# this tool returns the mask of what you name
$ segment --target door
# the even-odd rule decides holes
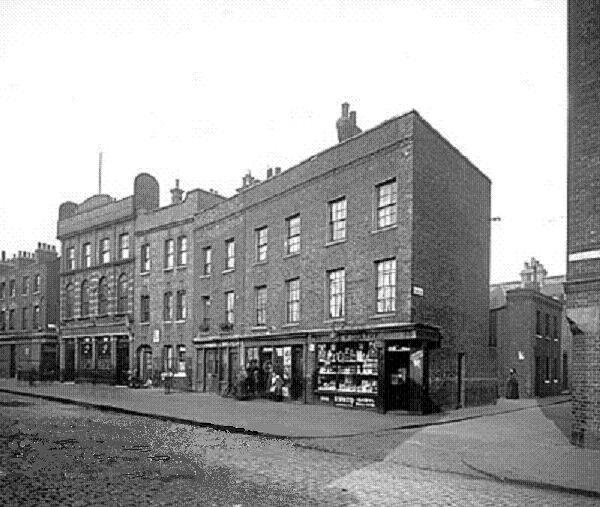
[[[230,350],[226,347],[219,349],[219,386],[219,393],[224,391],[227,387],[229,378],[229,359],[228,355]]]
[[[57,344],[53,343],[41,344],[39,373],[41,380],[56,380],[58,377],[58,362]]]
[[[218,393],[219,386],[218,369],[218,365],[217,348],[212,348],[210,349],[206,349],[205,354],[205,379],[206,391],[211,392]]]
[[[115,381],[117,385],[126,385],[128,380],[129,364],[129,341],[128,337],[118,337],[116,347],[116,370]]]
[[[291,378],[291,390],[290,394],[292,399],[296,400],[302,398],[304,391],[304,369],[303,346],[293,346],[292,349]]]
[[[568,387],[568,355],[565,351],[565,353],[563,353],[562,362],[562,389],[567,391]]]
[[[16,377],[17,372],[16,371],[16,345],[11,343],[10,348],[10,358],[9,373],[9,377],[12,378]]]
[[[239,360],[239,354],[237,348],[231,348],[229,355],[229,374],[228,379],[229,385],[233,385],[237,373],[240,367]]]
[[[64,341],[64,359],[65,361],[64,366],[63,381],[74,381],[75,377],[75,343],[73,339],[69,339]]]
[[[541,394],[542,371],[541,368],[541,359],[538,355],[535,358],[535,366],[534,389],[534,396],[540,396]]]
[[[465,406],[464,393],[464,353],[458,353],[457,360],[457,408],[461,408]]]
[[[410,356],[409,352],[390,350],[388,349],[387,354],[386,377],[386,382],[388,389],[388,403],[387,405],[390,410],[410,410],[410,392],[409,388],[410,372],[409,368],[410,360]]]
[[[152,379],[152,348],[144,346],[139,349],[138,354],[138,366],[139,378],[142,383],[146,383],[147,379]]]

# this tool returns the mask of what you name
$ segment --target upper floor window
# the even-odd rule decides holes
[[[234,312],[235,296],[233,291],[225,292],[226,304],[226,308],[225,313],[226,323],[230,325],[234,325]]]
[[[540,337],[542,333],[541,324],[541,313],[538,309],[536,312],[536,335],[540,335]]]
[[[258,262],[265,261],[267,258],[268,234],[268,227],[262,227],[255,230],[256,234],[256,259]]]
[[[490,311],[489,330],[489,341],[488,345],[491,347],[497,347],[497,340],[498,316],[497,311]]]
[[[285,249],[287,254],[294,254],[300,252],[300,240],[301,230],[300,215],[296,215],[287,219],[286,220],[286,233]]]
[[[377,228],[383,228],[395,224],[397,220],[397,183],[395,179],[376,186],[377,196]]]
[[[33,320],[32,324],[34,329],[38,329],[39,328],[41,323],[40,320],[40,307],[41,306],[37,305],[33,307]]]
[[[345,312],[345,269],[339,269],[328,272],[329,292],[329,318],[339,318],[344,316]]]
[[[267,295],[267,286],[261,286],[256,288],[256,325],[261,326],[267,325],[266,324]]]
[[[173,296],[172,292],[165,292],[163,300],[163,321],[173,321]]]
[[[186,236],[180,236],[177,240],[177,266],[187,266],[188,250],[188,241]]]
[[[300,282],[299,278],[286,281],[286,321],[289,323],[299,322],[300,318]]]
[[[16,281],[13,279],[12,278],[9,282],[9,296],[11,297],[15,297],[16,295]]]
[[[205,332],[209,331],[210,327],[210,312],[211,300],[209,295],[205,295],[201,297],[201,307],[202,321],[200,325],[200,330]]]
[[[235,269],[235,239],[230,239],[225,242],[226,248],[226,258],[225,269]]]
[[[8,326],[9,330],[14,330],[15,326],[15,321],[14,323],[15,317],[15,309],[10,309],[9,311],[8,322]]]
[[[41,283],[41,278],[39,274],[37,274],[34,277],[33,293],[37,293],[40,291]]]
[[[164,252],[164,269],[170,269],[174,267],[174,239],[168,239],[165,241]]]
[[[90,301],[89,294],[89,282],[86,280],[84,280],[81,285],[80,291],[80,313],[82,317],[88,316],[90,312],[89,299]]]
[[[117,293],[117,310],[120,314],[128,311],[128,295],[129,289],[127,275],[123,274],[118,278]]]
[[[109,238],[105,238],[100,241],[100,256],[101,262],[102,264],[106,264],[110,263],[110,242]]]
[[[142,295],[140,302],[140,322],[146,323],[150,321],[150,295]]]
[[[91,244],[89,243],[85,243],[82,248],[82,266],[83,268],[87,268],[91,267]]]
[[[29,278],[28,276],[24,276],[22,279],[22,294],[24,295],[28,294],[29,286]]]
[[[6,320],[5,313],[6,313],[5,310],[0,310],[0,331],[5,331],[6,327],[6,323],[5,318]]]
[[[66,255],[66,269],[69,270],[74,270],[75,268],[75,247],[72,246],[67,248]]]
[[[556,316],[553,316],[553,336],[556,340],[558,337],[558,320]]]
[[[24,330],[28,329],[28,309],[27,307],[23,307],[22,310],[21,329]]]
[[[394,312],[396,309],[396,259],[389,259],[376,263],[377,271],[377,313],[381,313]]]
[[[98,315],[103,315],[108,313],[108,283],[106,277],[102,277],[98,283]]]
[[[550,337],[550,315],[546,313],[545,316],[545,335],[546,337]]]
[[[203,249],[203,274],[206,275],[210,275],[212,270],[212,249],[211,247],[207,247]]]
[[[150,271],[150,244],[145,244],[141,246],[140,257],[140,269],[142,273],[146,273]]]
[[[129,234],[126,233],[119,236],[119,259],[129,259],[130,255],[130,245]]]
[[[187,316],[187,305],[186,290],[178,290],[176,296],[176,320],[181,321],[186,320]]]
[[[347,203],[346,198],[341,198],[329,203],[329,234],[328,241],[336,241],[346,239],[346,225]]]
[[[185,345],[178,345],[177,348],[178,366],[178,370],[181,374],[186,372],[186,349]]]
[[[0,299],[4,299],[5,297],[6,286],[6,282],[1,282],[0,285]]]
[[[65,291],[65,318],[72,318],[74,315],[74,284],[67,284]]]

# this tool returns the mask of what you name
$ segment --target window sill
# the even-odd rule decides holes
[[[169,267],[167,268],[163,268],[163,272],[171,272],[175,269],[173,267]]]
[[[292,253],[288,253],[284,255],[283,259],[295,257],[300,255],[300,252],[296,252]]]
[[[268,260],[262,260],[258,261],[255,261],[253,264],[253,266],[259,266],[264,265],[268,263]]]
[[[209,279],[211,276],[211,274],[203,274],[198,276],[200,277],[198,278],[203,279]]]
[[[148,326],[150,325],[150,321],[146,321],[144,322],[140,322],[140,325],[144,326]]]
[[[222,274],[227,274],[231,273],[235,271],[235,268],[228,268],[224,270],[223,269]]]
[[[251,329],[251,331],[267,331],[268,329],[269,328],[265,325],[260,325],[256,326],[253,326]]]
[[[186,319],[178,319],[180,320],[176,320],[175,323],[178,324],[182,324],[186,323]]]
[[[290,328],[299,327],[300,323],[298,322],[289,322],[291,323],[286,323],[281,325],[282,328]]]
[[[391,225],[376,229],[371,231],[371,234],[376,234],[384,232],[395,229],[397,229],[398,225],[397,223]]]
[[[550,382],[550,380],[544,380],[545,385],[546,384],[549,384]]]
[[[347,242],[347,238],[342,238],[344,239],[333,240],[325,243],[325,247],[328,247],[340,244]]]
[[[150,275],[150,271],[146,271],[138,273],[141,275],[139,276],[148,276]]]
[[[173,321],[171,320],[163,320],[163,324],[169,324],[169,325],[173,323]]]
[[[382,319],[386,318],[395,317],[396,316],[396,312],[386,312],[384,313],[379,313],[369,316],[369,319]]]
[[[183,264],[185,265],[178,265],[177,268],[178,271],[182,270],[186,270],[187,268],[187,264]]]
[[[333,318],[330,318],[323,321],[325,324],[332,323],[341,323],[345,322],[345,317],[337,317]]]

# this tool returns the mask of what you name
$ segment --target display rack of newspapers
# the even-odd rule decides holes
[[[317,379],[315,393],[320,402],[341,406],[364,408],[375,408],[375,400],[378,390],[378,369],[377,352],[373,342],[350,342],[341,344],[337,343],[318,344],[317,349]]]

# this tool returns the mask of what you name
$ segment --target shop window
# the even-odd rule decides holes
[[[163,299],[163,321],[173,321],[173,296],[172,292],[165,292]]]
[[[82,266],[83,268],[87,268],[91,267],[91,244],[89,243],[85,243],[82,248]]]
[[[558,339],[558,320],[556,316],[553,316],[553,337],[554,339]]]
[[[245,364],[248,365],[252,362],[255,361],[258,363],[259,360],[258,347],[247,347],[245,350],[246,355],[246,359]]]
[[[187,316],[186,290],[178,290],[176,296],[176,320],[181,321],[186,320]]]
[[[267,296],[267,286],[256,287],[256,326],[262,326],[266,325]]]
[[[339,269],[328,272],[329,291],[328,289],[329,297],[329,318],[340,318],[344,316],[345,312],[345,269]]]
[[[68,318],[73,318],[74,314],[74,285],[69,283],[65,289],[65,318],[70,319]]]
[[[294,323],[299,322],[300,318],[300,279],[296,278],[286,282],[286,292],[287,296],[286,307],[286,321],[289,323]]]
[[[268,236],[268,227],[263,227],[255,230],[256,237],[256,261],[259,262],[265,261],[267,258]]]
[[[129,259],[130,255],[130,247],[129,234],[126,233],[119,236],[119,258],[123,260]]]
[[[330,395],[334,396],[333,401],[338,404],[344,404],[352,406],[374,407],[378,388],[378,364],[377,351],[373,342],[348,342],[343,344],[337,343],[318,344],[317,349],[317,373],[316,394],[320,396],[321,401],[331,401]]]
[[[86,280],[84,280],[81,285],[80,290],[80,316],[84,317],[88,316],[90,312],[89,299],[89,282]]]
[[[546,337],[550,337],[550,315],[546,313],[545,316],[545,335]]]
[[[174,248],[175,248],[173,239],[167,239],[164,244],[164,269],[172,269],[174,266]]]
[[[85,370],[91,370],[93,367],[93,353],[92,338],[85,338],[81,341],[80,345],[79,364],[79,368]]]
[[[377,271],[377,313],[384,313],[395,312],[396,306],[396,259],[389,259],[376,263]]]
[[[226,256],[225,269],[227,270],[235,268],[235,239],[230,239],[225,242],[226,250]]]
[[[148,273],[150,270],[150,244],[145,244],[141,246],[140,255],[140,273]]]
[[[6,282],[1,282],[0,285],[0,299],[4,299],[5,297],[6,286]]]
[[[142,323],[146,323],[150,321],[150,295],[142,295],[140,301],[140,320]]]
[[[98,283],[98,315],[104,315],[108,313],[108,283],[106,277],[102,277]]]
[[[203,249],[203,274],[206,275],[210,275],[212,270],[212,247],[208,247]]]
[[[397,219],[397,183],[395,179],[376,186],[377,202],[377,227],[382,228],[390,226],[395,224]]]
[[[165,345],[163,349],[163,371],[168,372],[174,372],[174,355],[173,346],[169,345]]]
[[[106,264],[110,263],[110,242],[109,238],[105,238],[100,241],[100,256],[101,262],[102,264]]]
[[[28,294],[29,286],[29,278],[28,276],[24,276],[22,279],[22,293],[23,295],[27,295]]]
[[[123,273],[119,278],[117,287],[118,291],[117,298],[117,311],[120,313],[124,313],[128,311],[128,295],[129,289],[127,276]]]
[[[287,255],[295,254],[300,251],[301,225],[300,219],[300,215],[296,215],[287,219],[286,220],[286,231],[285,250]]]
[[[112,370],[111,355],[111,341],[110,337],[103,337],[97,339],[96,347],[97,363],[97,370]]]
[[[41,278],[39,274],[36,274],[34,278],[34,282],[33,291],[35,293],[39,293],[41,284]]]
[[[178,372],[181,373],[186,373],[186,349],[185,345],[178,345],[177,350],[178,368]]]
[[[346,197],[335,200],[329,203],[329,234],[328,241],[338,241],[346,238],[346,226],[347,204]]]
[[[186,266],[188,257],[188,241],[186,236],[180,236],[177,240],[177,266]]]
[[[72,246],[67,248],[66,253],[66,267],[67,271],[74,270],[75,268],[75,248]]]

